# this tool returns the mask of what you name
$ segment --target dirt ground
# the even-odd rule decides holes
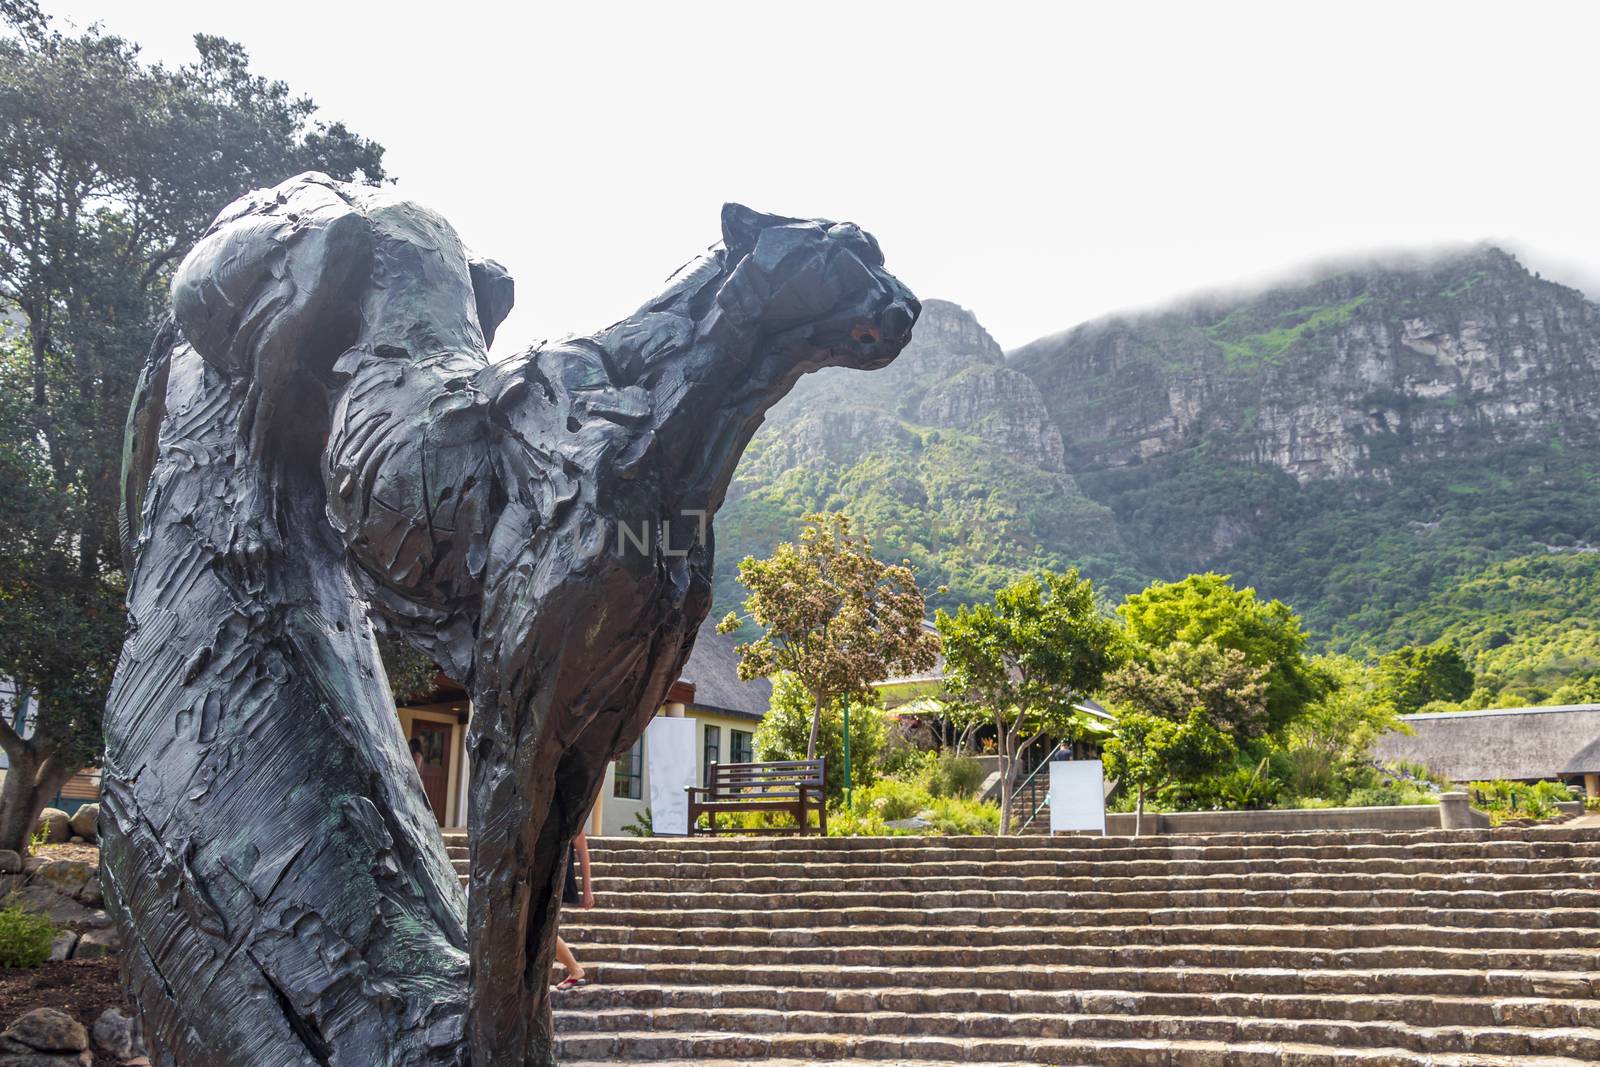
[[[43,845],[31,850],[31,854],[47,860],[77,860],[86,862],[98,868],[100,857],[100,850],[96,845],[63,843]]]
[[[49,1007],[68,1012],[89,1029],[103,1011],[115,1006],[130,1014],[132,1009],[124,994],[120,979],[118,958],[98,958],[48,962],[35,969],[0,968],[0,1028],[34,1008]],[[107,1058],[97,1052],[97,1062],[106,1062]]]

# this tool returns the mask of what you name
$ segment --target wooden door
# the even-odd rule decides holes
[[[426,796],[440,825],[444,825],[446,810],[449,757],[449,746],[453,728],[451,724],[417,718],[412,720],[411,737],[414,757],[420,760],[419,771]]]

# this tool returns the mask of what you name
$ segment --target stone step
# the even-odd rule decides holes
[[[995,946],[1181,944],[1273,945],[1323,949],[1369,948],[1391,946],[1425,946],[1460,949],[1509,948],[1545,951],[1563,949],[1600,950],[1600,928],[1529,929],[1390,925],[1339,925],[1239,924],[1189,925],[1138,924],[1074,926],[938,926],[937,935],[940,945],[985,948]],[[574,912],[562,921],[562,933],[570,943],[585,945],[694,945],[730,948],[817,946],[850,947],[928,943],[930,927],[922,924],[729,928],[723,924],[687,927],[596,924],[588,913]]]
[[[884,1067],[883,1060],[851,1058],[844,1059],[828,1058],[813,1058],[799,1059],[770,1057],[760,1060],[764,1067]],[[691,1060],[670,1058],[651,1060],[660,1067],[748,1067],[750,1060],[716,1059],[698,1057]],[[895,1061],[905,1067],[963,1067],[963,1063],[919,1059]],[[564,1060],[563,1067],[615,1067],[618,1059],[596,1060]],[[992,1060],[993,1067],[1036,1067],[1031,1063],[1019,1060],[1009,1064]]]
[[[933,908],[909,907],[794,908],[773,906],[766,909],[737,912],[688,906],[695,898],[689,897],[684,907],[650,910],[610,906],[579,913],[566,912],[566,920],[584,923],[640,927],[722,927],[732,931],[823,926],[913,926],[938,930],[948,927],[1030,926],[1034,927],[1274,925],[1423,926],[1431,927],[1537,929],[1594,929],[1600,926],[1600,908],[1561,908],[1528,910],[1407,907],[1320,907],[1312,909],[1287,907],[1093,908]]]
[[[1496,970],[1479,968],[1421,969],[1402,967],[1377,970],[1321,968],[1303,971],[1281,966],[1207,968],[1189,965],[1179,968],[1043,965],[891,968],[867,966],[818,966],[807,964],[747,964],[740,962],[655,963],[603,962],[588,968],[599,985],[759,985],[843,989],[915,988],[1020,991],[1051,991],[1103,989],[1172,993],[1224,993],[1294,995],[1413,995],[1534,997],[1553,999],[1600,999],[1600,971]]]
[[[648,944],[622,945],[584,944],[583,963],[627,963],[646,966],[735,960],[744,967],[779,965],[819,969],[839,967],[894,968],[990,966],[1009,965],[1019,968],[1050,966],[1086,968],[1292,968],[1305,972],[1329,970],[1548,970],[1591,973],[1600,984],[1600,952],[1594,949],[1444,948],[1428,946],[1389,946],[1330,949],[1275,945],[1203,944],[1136,944],[1104,945],[1068,944],[967,946],[938,944],[834,946],[826,945],[786,946],[741,945],[734,953],[727,946],[694,944]]]
[[[1125,877],[1264,874],[1377,875],[1392,873],[1483,876],[1520,875],[1552,876],[1571,880],[1600,873],[1600,856],[1587,858],[1423,859],[1408,857],[1365,859],[1296,859],[1270,858],[1250,860],[1143,860],[1109,863],[1087,859],[1032,858],[990,862],[967,859],[925,863],[904,856],[876,862],[748,862],[731,858],[708,862],[653,862],[627,863],[591,858],[594,872],[612,876],[658,879],[828,879],[874,877],[968,877],[998,875],[1006,877]],[[452,850],[452,859],[465,859],[464,850]]]
[[[1243,1017],[1216,1015],[1094,1014],[954,1012],[912,1013],[878,1010],[852,1012],[786,1011],[762,1008],[697,1009],[689,1008],[557,1010],[557,1033],[652,1032],[713,1032],[744,1036],[811,1034],[831,1037],[984,1038],[1011,1040],[1159,1041],[1176,1039],[1234,1044],[1263,1042],[1371,1048],[1395,1047],[1409,1052],[1568,1057],[1590,1062],[1600,1061],[1600,1029],[1575,1027],[1420,1027],[1401,1022]]]
[[[780,905],[790,909],[813,910],[858,907],[899,908],[1079,909],[1106,908],[1260,907],[1314,909],[1365,907],[1534,910],[1549,908],[1600,908],[1600,889],[1453,890],[1420,888],[1366,888],[1344,889],[1293,888],[1262,890],[1243,888],[1110,892],[1095,890],[1071,892],[1054,889],[993,891],[986,889],[863,892],[850,888],[811,889],[774,896],[759,893],[639,891],[621,894],[602,881],[595,886],[598,906],[634,910],[670,910],[688,905],[730,912],[760,911]]]
[[[1203,873],[1129,877],[1107,874],[1095,876],[1012,876],[1002,869],[987,875],[941,875],[930,872],[911,876],[890,876],[763,878],[637,877],[592,870],[597,884],[603,882],[610,897],[626,899],[650,891],[669,892],[682,896],[705,894],[754,894],[783,897],[803,893],[846,891],[872,894],[984,891],[1034,894],[1047,891],[1070,893],[1165,893],[1228,890],[1269,891],[1303,889],[1331,891],[1404,890],[1479,891],[1544,891],[1552,888],[1551,874],[1413,873],[1398,871],[1360,874],[1306,873],[1213,874]],[[1582,879],[1564,879],[1566,889],[1583,890]],[[1589,879],[1589,885],[1600,885],[1600,879]]]
[[[1363,846],[1415,849],[1441,845],[1495,847],[1518,843],[1540,844],[1600,841],[1600,826],[1544,825],[1540,826],[1401,832],[1370,830],[1141,836],[1057,835],[1047,837],[983,835],[941,837],[913,836],[874,838],[846,837],[627,837],[590,837],[591,850],[603,853],[613,851],[743,851],[753,846],[769,852],[852,852],[865,843],[880,849],[920,849],[932,845],[946,849],[1024,848],[1057,851],[1101,852],[1132,848],[1163,851],[1227,848],[1314,848],[1333,849]],[[465,843],[465,835],[450,835],[446,843]]]
[[[815,840],[808,848],[780,848],[781,839],[740,839],[745,848],[708,850],[691,843],[672,849],[662,847],[613,850],[591,846],[591,860],[600,863],[745,863],[868,864],[980,862],[990,864],[1033,860],[1090,863],[1100,866],[1124,862],[1217,862],[1263,860],[1444,860],[1567,859],[1600,857],[1600,840],[1542,841],[1499,839],[1411,846],[1401,843],[1254,845],[1193,847],[1154,845],[1094,850],[1061,848],[1052,840],[937,837],[931,838],[855,838],[827,839],[858,843],[855,850],[840,850]],[[901,840],[925,842],[914,846],[894,845]]]
[[[559,994],[558,1012],[581,1013],[623,1008],[650,1010],[663,1008],[709,1010],[760,1008],[788,1012],[849,1013],[853,1012],[954,1013],[981,1011],[994,1016],[1100,1014],[1189,1016],[1193,1015],[1371,1022],[1393,1021],[1415,1026],[1526,1027],[1600,1027],[1600,1000],[1430,995],[1299,995],[1207,993],[1148,993],[1139,991],[1087,989],[1050,992],[997,990],[891,988],[854,990],[752,985],[730,986],[592,985]]]
[[[559,1035],[556,1048],[561,1061],[684,1060],[701,1064],[718,1058],[741,1063],[794,1058],[811,1063],[859,1059],[917,1065],[930,1061],[1121,1065],[1225,1065],[1232,1067],[1325,1067],[1329,1065],[1428,1065],[1432,1067],[1482,1066],[1486,1061],[1480,1054],[1433,1054],[1412,1052],[1399,1048],[1351,1048],[1271,1042],[1229,1043],[1199,1040],[1014,1039],[1003,1038],[854,1036],[819,1034],[740,1035],[710,1032],[625,1031],[612,1033],[584,1032]],[[1588,1061],[1570,1058],[1540,1058],[1543,1067],[1575,1067]],[[1514,1062],[1498,1056],[1492,1062]]]

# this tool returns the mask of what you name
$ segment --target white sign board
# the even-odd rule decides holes
[[[696,783],[695,720],[685,717],[658,716],[647,726],[644,737],[644,752],[649,782],[649,794],[653,833],[657,835],[686,835],[688,831],[688,802],[686,789]]]
[[[1090,831],[1105,834],[1105,818],[1103,768],[1099,760],[1059,761],[1050,763],[1049,798],[1051,832]]]

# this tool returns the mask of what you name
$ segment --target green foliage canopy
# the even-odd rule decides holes
[[[1065,736],[1073,731],[1076,718],[1073,704],[1096,690],[1118,661],[1119,633],[1116,623],[1099,611],[1091,581],[1075,570],[1024,577],[997,591],[993,603],[959,608],[954,615],[940,608],[935,620],[944,645],[947,687],[963,701],[987,710],[995,723],[1002,786],[1001,801],[1002,827],[1010,828],[1012,794],[1019,764],[1033,744],[1047,736]]]
[[[1380,693],[1400,714],[1411,714],[1432,701],[1461,701],[1471,694],[1475,681],[1475,675],[1454,645],[1436,645],[1426,646],[1405,646],[1381,656],[1377,669]]]
[[[850,700],[850,734],[852,786],[870,786],[877,774],[877,760],[885,742],[886,726],[880,697],[875,694],[834,698],[823,707],[815,754],[825,759],[825,792],[830,799],[842,796],[844,784],[844,701]],[[769,711],[755,730],[754,747],[758,760],[794,760],[806,758],[814,706],[809,692],[795,675],[782,671],[772,678],[773,688]]]
[[[0,820],[0,847],[26,847],[17,837],[25,783],[47,795],[100,750],[100,715],[123,630],[121,563],[116,526],[124,426],[146,351],[164,311],[171,271],[218,211],[238,195],[309,169],[372,182],[384,179],[381,147],[338,124],[319,122],[312,101],[292,95],[287,85],[252,73],[243,48],[214,36],[196,35],[197,61],[174,69],[144,62],[135,44],[93,26],[80,34],[62,33],[27,0],[9,0],[0,12],[13,32],[0,39],[0,309],[10,317],[0,364],[6,433],[0,441],[0,498],[6,499],[0,576],[0,673],[34,695],[28,722],[0,719],[0,739],[13,763]]]
[[[1220,649],[1237,649],[1251,667],[1266,668],[1266,714],[1259,725],[1267,732],[1275,732],[1292,720],[1307,703],[1321,695],[1327,684],[1312,671],[1305,655],[1308,637],[1296,615],[1280,600],[1261,601],[1253,588],[1234,588],[1227,576],[1208,572],[1189,576],[1175,583],[1155,582],[1141,592],[1130,595],[1118,609],[1135,658],[1149,665],[1152,654],[1180,641],[1196,646],[1209,642]]]
[[[1180,639],[1163,648],[1148,649],[1143,659],[1133,659],[1106,679],[1104,694],[1111,702],[1176,722],[1183,722],[1198,709],[1213,727],[1228,733],[1240,742],[1264,734],[1267,718],[1267,666],[1251,664],[1242,650],[1221,647],[1209,639],[1197,645]]]
[[[739,564],[739,580],[748,590],[744,608],[764,632],[755,640],[738,646],[740,678],[747,680],[789,671],[811,698],[813,711],[806,758],[814,758],[822,713],[827,704],[847,694],[871,699],[873,684],[897,674],[925,670],[935,662],[940,639],[924,627],[924,599],[911,568],[875,559],[869,539],[853,533],[850,519],[841,513],[807,515],[797,543],[781,542],[767,560],[748,557]],[[719,632],[728,633],[741,628],[738,615],[730,612],[718,625]]]

